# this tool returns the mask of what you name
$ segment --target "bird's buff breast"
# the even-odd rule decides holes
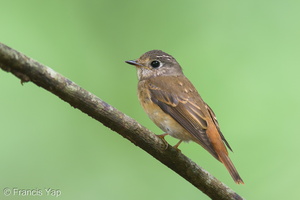
[[[165,113],[159,106],[151,101],[149,93],[144,90],[139,90],[138,92],[138,96],[141,104],[143,108],[148,115],[151,120],[161,129],[166,133],[167,133],[171,136],[181,140],[186,141],[194,140],[193,136],[189,133],[176,121],[168,114]]]

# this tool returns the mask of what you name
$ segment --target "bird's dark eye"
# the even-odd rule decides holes
[[[156,61],[152,61],[151,64],[152,67],[155,68],[159,67],[161,64],[159,61],[155,60]]]

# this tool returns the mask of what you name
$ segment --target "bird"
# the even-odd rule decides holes
[[[180,140],[174,147],[178,148],[182,141],[187,142],[192,141],[197,143],[210,153],[215,158],[219,161],[224,164],[236,184],[245,184],[229,157],[227,148],[232,151],[232,149],[222,133],[216,117],[213,111],[203,100],[194,86],[184,74],[180,65],[174,57],[160,50],[152,50],[145,53],[136,60],[129,60],[125,62],[136,67],[138,79],[138,98],[141,105],[152,121],[161,129],[166,133],[159,135],[163,140],[167,134]]]

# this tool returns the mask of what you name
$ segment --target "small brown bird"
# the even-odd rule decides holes
[[[218,122],[212,109],[204,102],[195,88],[189,80],[184,75],[181,67],[175,59],[171,55],[159,50],[152,50],[142,55],[139,59],[135,60],[126,61],[126,63],[136,66],[139,81],[138,86],[138,95],[140,103],[152,121],[166,133],[160,136],[170,135],[180,140],[174,147],[177,148],[182,141],[193,141],[199,144],[218,160],[223,163],[236,183],[243,184],[243,181],[237,171],[230,159],[225,144],[231,151],[233,151],[220,130]]]

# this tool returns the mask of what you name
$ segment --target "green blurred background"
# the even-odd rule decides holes
[[[186,76],[192,81],[207,103],[212,107],[216,114],[223,132],[233,148],[232,159],[244,180],[246,185],[236,185],[224,167],[197,144],[190,143],[179,146],[182,152],[245,198],[250,199],[299,199],[299,151],[300,130],[299,125],[300,111],[299,107],[300,39],[300,2],[291,0],[283,1],[266,0],[260,1],[205,1],[201,0],[189,1],[82,1],[36,1],[30,0],[6,1],[0,0],[0,41],[59,72],[158,134],[162,133],[148,118],[140,106],[136,94],[137,77],[134,67],[127,65],[123,61],[137,58],[146,51],[154,49],[161,49],[174,56],[183,68]],[[0,75],[0,161],[0,199],[55,199],[46,195],[44,188],[59,189],[62,193],[58,199],[174,199],[209,199],[207,196],[146,153],[117,134],[45,90],[31,83],[27,83],[22,86],[17,78],[1,70]],[[42,197],[5,195],[1,192],[5,187],[23,189],[41,189],[43,193]],[[176,140],[168,137],[169,144],[176,144]]]

